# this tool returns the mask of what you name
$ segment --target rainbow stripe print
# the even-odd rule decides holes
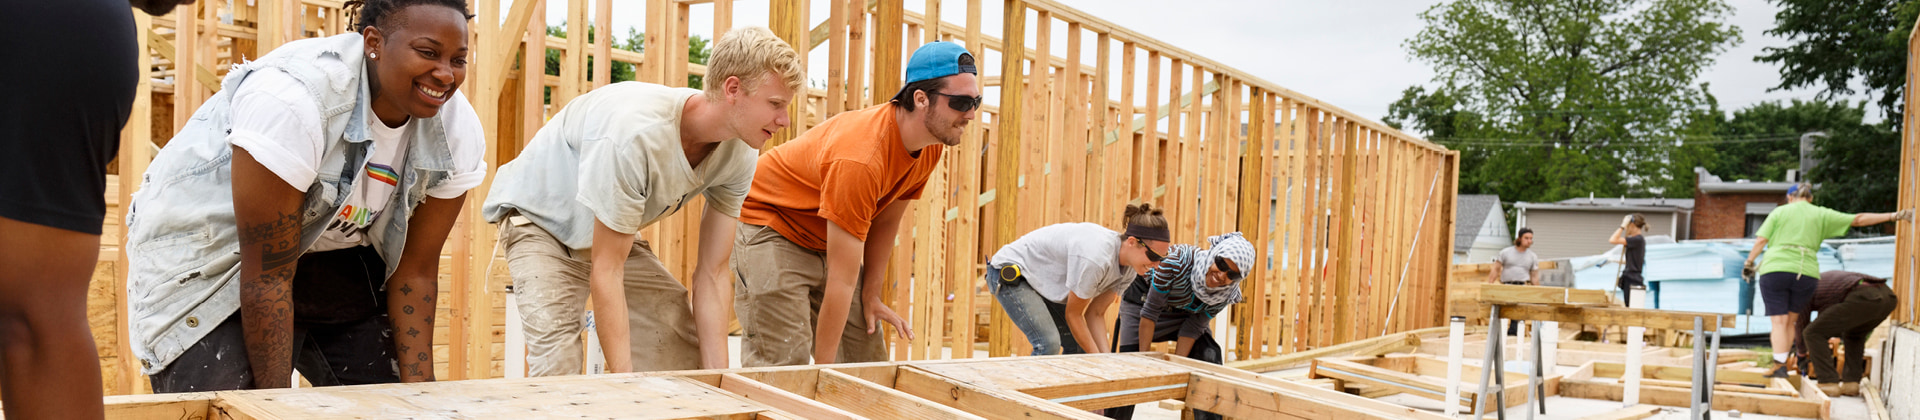
[[[398,174],[389,166],[372,163],[368,163],[366,170],[367,176],[371,178],[388,184],[397,186],[398,180]]]

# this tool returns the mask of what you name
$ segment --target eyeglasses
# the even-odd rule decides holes
[[[1143,242],[1141,244],[1143,248],[1145,253],[1149,260],[1156,263],[1164,259],[1163,255],[1156,252],[1150,247]]]
[[[981,105],[983,98],[982,96],[972,96],[952,95],[928,90],[924,92],[934,95],[944,96],[948,98],[948,106],[952,109],[959,112],[966,112],[973,111]]]
[[[1243,272],[1232,269],[1227,260],[1223,257],[1216,256],[1214,259],[1214,267],[1225,273],[1229,279],[1236,281],[1242,280],[1245,277]]]

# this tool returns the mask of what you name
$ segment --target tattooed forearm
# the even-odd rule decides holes
[[[250,209],[255,211],[237,211],[241,257],[241,315],[248,360],[257,388],[282,388],[290,386],[293,354],[292,346],[293,312],[291,282],[299,255],[300,221],[297,213],[283,212],[266,217],[266,212]]]
[[[414,273],[403,271],[394,275],[389,281],[393,285],[388,288],[389,318],[392,322],[392,330],[399,333],[394,335],[396,361],[399,367],[399,374],[403,382],[434,381],[432,356],[435,298],[437,294],[436,273]]]

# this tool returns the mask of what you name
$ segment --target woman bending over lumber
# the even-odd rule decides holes
[[[1127,206],[1125,213],[1126,232],[1116,232],[1094,223],[1063,223],[1036,229],[1002,248],[990,259],[986,279],[1003,308],[1032,344],[1032,355],[1105,353],[1110,334],[1105,328],[1105,311],[1131,279],[1151,266],[1170,245],[1167,223],[1161,211],[1145,204]]]

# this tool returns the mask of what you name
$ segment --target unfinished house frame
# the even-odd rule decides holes
[[[735,0],[472,0],[474,46],[464,91],[482,120],[491,168],[513,159],[546,119],[579,94],[610,81],[611,64],[634,65],[637,80],[679,86],[706,70],[682,48],[648,48],[644,53],[612,48],[612,37],[548,36],[548,22],[564,20],[565,34],[616,34],[609,21],[614,8],[644,8],[647,45],[687,46],[693,11],[711,11],[715,34],[739,25],[765,25],[805,54],[824,49],[828,72],[808,76],[820,82],[790,107],[795,129],[778,133],[769,149],[838,113],[884,102],[900,87],[904,58],[925,41],[958,41],[979,56],[988,106],[932,176],[924,199],[913,201],[889,263],[886,299],[918,333],[910,341],[889,337],[893,360],[969,358],[978,344],[993,356],[1019,355],[1028,348],[979,280],[983,258],[1025,232],[1053,223],[1088,221],[1119,229],[1122,206],[1147,201],[1168,209],[1177,243],[1198,243],[1208,235],[1240,230],[1269,258],[1249,269],[1245,303],[1232,307],[1218,333],[1231,359],[1250,359],[1309,350],[1402,331],[1441,326],[1444,283],[1450,260],[1458,161],[1457,153],[1240,70],[1049,0],[929,0],[914,14],[903,0],[768,0],[768,21],[736,22]],[[88,301],[108,395],[148,392],[127,341],[120,206],[140,186],[134,180],[187,117],[213,95],[229,65],[258,57],[289,41],[339,34],[350,24],[339,0],[200,1],[157,19],[135,12],[146,77],[142,79],[110,183],[102,257]],[[523,368],[517,328],[508,325],[510,276],[497,250],[495,227],[477,221],[490,181],[474,189],[442,256],[434,356],[436,377],[451,380],[518,376]],[[675,277],[688,282],[698,244],[697,217],[704,203],[692,202],[688,209],[641,232]],[[557,72],[537,72],[550,52],[559,55]],[[1001,30],[985,32],[984,17],[999,16]],[[823,2],[826,16],[808,14]]]

